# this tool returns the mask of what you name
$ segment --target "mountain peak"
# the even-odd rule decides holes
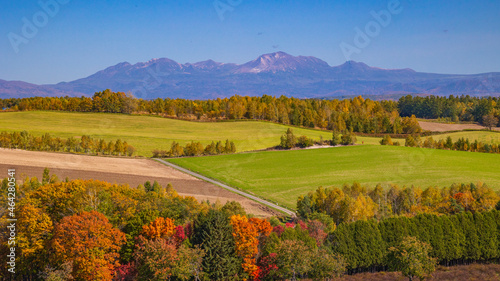
[[[277,52],[271,53],[261,55],[258,59],[271,59],[275,60],[280,59],[288,59],[293,58],[295,57],[287,53],[280,51]]]
[[[222,63],[216,62],[211,59],[207,60],[190,64],[188,65],[191,65],[196,68],[203,69],[212,69],[217,67],[221,65],[222,65]]]
[[[338,67],[345,70],[345,69],[360,70],[367,70],[372,68],[366,64],[362,62],[357,62],[352,60],[348,60],[350,61],[347,61],[343,64],[339,66]]]
[[[240,66],[236,69],[235,73],[255,73],[268,72],[272,73],[281,72],[292,72],[300,70],[314,72],[322,68],[329,67],[327,63],[314,57],[308,57],[300,56],[296,57],[281,51],[273,53],[265,54],[253,60]]]

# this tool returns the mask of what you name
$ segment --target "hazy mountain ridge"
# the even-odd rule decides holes
[[[0,80],[0,98],[39,96],[90,96],[95,92],[109,88],[115,91],[130,92],[140,98],[150,99],[160,97],[205,99],[219,97],[227,97],[235,94],[252,96],[265,94],[293,96],[298,98],[329,97],[344,95],[385,95],[412,93],[443,95],[459,94],[480,95],[497,95],[500,91],[500,72],[468,75],[422,73],[409,69],[383,69],[369,66],[360,62],[349,61],[339,66],[330,66],[323,60],[308,56],[293,56],[282,52],[261,55],[256,59],[240,65],[232,63],[223,63],[210,60],[199,62],[182,64],[167,58],[160,58],[134,64],[123,62],[107,68],[85,78],[69,82],[63,82],[53,85],[37,85],[19,81],[8,81]]]

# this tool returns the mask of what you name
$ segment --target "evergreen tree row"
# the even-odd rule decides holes
[[[436,258],[439,263],[446,265],[461,264],[482,261],[494,261],[500,259],[500,212],[496,210],[485,212],[464,212],[452,215],[420,214],[411,218],[403,216],[384,219],[378,222],[373,220],[367,221],[363,220],[350,223],[342,223],[337,228],[328,238],[328,242],[333,252],[342,255],[345,259],[351,272],[357,272],[371,270],[387,270],[391,264],[388,248],[397,246],[402,239],[408,236],[412,236],[423,242],[431,244],[430,256]]]
[[[500,98],[496,97],[472,97],[468,95],[459,97],[451,95],[448,97],[434,96],[434,95],[423,97],[407,95],[408,96],[401,97],[397,103],[401,116],[409,116],[414,115],[419,118],[434,119],[441,118],[451,122],[466,121],[472,121],[479,122],[488,127],[500,126],[499,120],[500,114]]]

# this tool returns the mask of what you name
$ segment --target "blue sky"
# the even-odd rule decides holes
[[[328,1],[194,0],[148,0],[140,1],[118,0],[94,1],[72,0],[39,0],[43,3],[57,3],[58,11],[52,5],[48,13],[41,7],[38,0],[2,1],[0,12],[0,80],[19,80],[40,84],[74,80],[88,76],[106,67],[125,61],[132,63],[165,57],[184,63],[212,59],[222,62],[243,63],[265,53],[282,51],[295,55],[315,56],[332,65],[343,64],[347,58],[341,48],[342,43],[358,49],[348,58],[382,68],[411,68],[417,71],[440,73],[479,73],[500,71],[500,1],[419,1],[399,0],[398,13],[392,13],[388,6],[397,4],[398,0],[374,1]],[[368,44],[356,45],[354,40],[358,29],[365,33],[367,27],[372,29]],[[391,20],[379,24],[372,14],[381,12],[391,14]],[[226,10],[217,12],[214,3]],[[37,31],[30,30],[24,25],[33,25]]]

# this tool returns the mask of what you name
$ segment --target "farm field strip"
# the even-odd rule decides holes
[[[476,124],[452,124],[436,122],[431,120],[427,121],[424,121],[420,118],[419,123],[423,130],[433,131],[434,132],[442,132],[460,130],[465,130],[469,129],[474,130],[482,130],[486,129],[484,126]],[[500,128],[496,127],[498,128],[493,128],[496,130],[500,130]]]
[[[152,116],[144,116],[117,114],[40,111],[27,111],[25,112],[8,112],[0,113],[0,131],[18,131],[25,130],[37,135],[41,135],[47,132],[54,136],[67,138],[73,136],[89,135],[95,138],[103,138],[108,141],[120,138],[136,148],[138,155],[147,156],[152,156],[152,150],[157,149],[169,150],[173,140],[183,145],[192,141],[198,141],[205,145],[213,141],[224,140],[228,139],[234,141],[238,152],[265,149],[279,144],[280,139],[289,126],[267,122],[257,121],[225,122],[194,122],[170,119]],[[297,136],[304,135],[314,139],[319,139],[321,135],[325,140],[331,138],[331,132],[302,128],[292,128]]]
[[[64,112],[45,111],[26,111],[22,112],[0,112],[0,131],[18,131],[25,130],[39,136],[47,132],[54,136],[63,138],[89,135],[94,138],[102,138],[108,141],[120,138],[136,148],[138,155],[150,157],[154,149],[168,150],[173,140],[183,145],[192,141],[198,141],[205,145],[213,141],[224,140],[228,139],[234,141],[238,152],[264,149],[278,145],[280,137],[290,126],[260,121],[210,122],[196,122],[170,119],[153,116],[144,116],[119,114]],[[481,131],[466,131],[433,136],[436,141],[449,135],[455,140],[461,137],[480,140],[484,142],[495,142],[500,143],[500,133]],[[316,140],[321,137],[325,140],[331,139],[331,131],[292,127],[296,136],[305,135]],[[357,144],[379,145],[380,137],[367,137],[357,136]],[[404,139],[398,141],[404,146]]]
[[[355,146],[305,150],[254,152],[230,155],[169,159],[168,161],[209,177],[250,192],[290,208],[294,209],[298,197],[320,186],[341,186],[345,183],[351,184],[355,181],[365,185],[374,186],[379,183],[386,187],[391,183],[409,186],[413,185],[425,188],[429,186],[448,186],[454,183],[471,183],[483,182],[495,189],[500,189],[500,175],[498,171],[500,164],[500,156],[494,154],[389,146],[359,145]]]
[[[170,183],[181,196],[192,196],[198,200],[208,200],[213,203],[219,201],[223,204],[228,201],[239,201],[248,212],[260,216],[271,216],[279,213],[258,203],[232,192],[156,162],[150,159],[135,159],[76,155],[70,154],[26,151],[0,148],[0,169],[4,171],[15,167],[18,181],[22,182],[25,178],[35,176],[40,180],[45,167],[49,168],[51,173],[57,175],[60,180],[68,179],[92,179],[105,181],[118,184],[127,184],[133,188],[148,181],[152,183],[157,180],[163,187]]]

